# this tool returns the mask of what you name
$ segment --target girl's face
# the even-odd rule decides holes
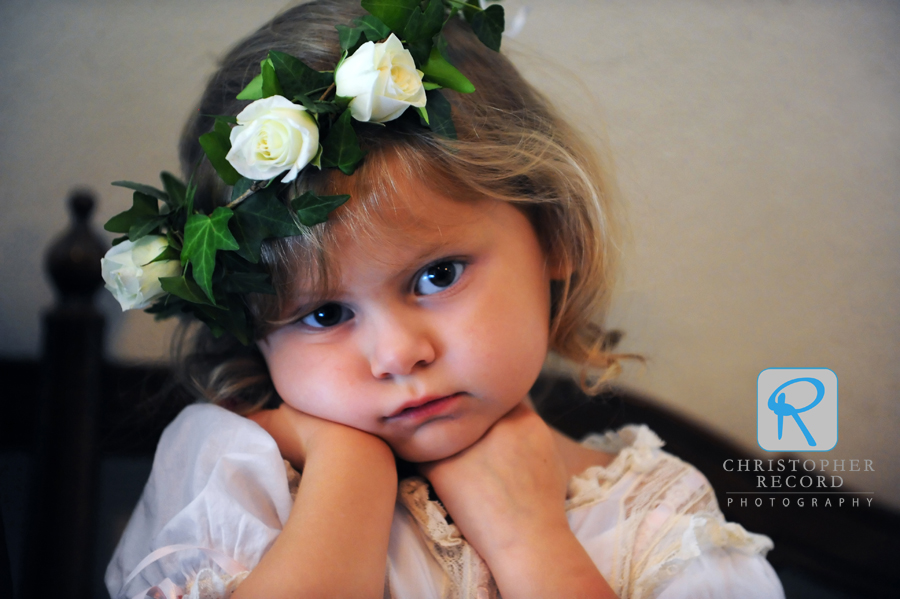
[[[367,431],[384,439],[402,459],[417,462],[446,458],[472,445],[500,418],[524,399],[539,372],[547,354],[550,313],[550,277],[545,256],[529,220],[514,206],[494,200],[457,201],[409,180],[395,181],[394,205],[366,238],[354,238],[344,226],[336,226],[337,245],[327,253],[338,278],[335,292],[322,303],[311,304],[301,288],[295,299],[296,322],[281,327],[259,343],[277,391],[287,404],[305,413]]]

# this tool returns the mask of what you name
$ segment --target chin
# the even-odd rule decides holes
[[[462,438],[431,438],[413,439],[401,445],[394,444],[388,441],[397,456],[404,460],[414,463],[432,462],[448,458],[466,449],[472,445],[480,438],[482,434],[472,434]]]

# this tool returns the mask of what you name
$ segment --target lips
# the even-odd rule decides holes
[[[396,411],[386,418],[390,420],[414,420],[440,414],[454,402],[463,393],[454,393],[454,394],[443,396],[428,396],[420,398],[407,402]]]

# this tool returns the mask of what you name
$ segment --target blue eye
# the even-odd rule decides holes
[[[419,274],[414,287],[414,292],[419,295],[429,295],[437,293],[450,287],[458,281],[465,268],[464,262],[457,260],[449,260],[436,263],[427,267]]]
[[[301,323],[307,326],[315,328],[326,328],[335,326],[351,319],[355,315],[350,309],[340,304],[334,303],[327,303],[314,310],[300,319]]]

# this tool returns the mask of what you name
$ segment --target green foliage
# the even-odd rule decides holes
[[[386,25],[378,18],[370,14],[359,17],[353,20],[353,26],[336,25],[342,50],[350,55],[357,50],[362,44],[369,41],[374,42],[379,42],[389,36],[391,32],[390,28]]]
[[[228,275],[224,280],[224,288],[225,292],[242,294],[247,293],[258,293],[274,295],[275,291],[271,283],[269,275],[265,273],[255,272],[236,272]]]
[[[185,184],[169,172],[162,172],[160,176],[161,180],[166,191],[167,198],[162,198],[166,203],[170,210],[176,210],[184,206],[185,202],[186,188]]]
[[[477,12],[470,18],[470,23],[475,34],[484,45],[493,50],[499,52],[501,44],[502,34],[504,30],[505,24],[504,10],[502,6],[496,4],[492,4],[482,11]]]
[[[322,167],[337,167],[345,174],[351,175],[365,154],[360,149],[357,136],[353,128],[350,109],[346,109],[333,125],[327,137],[322,143],[323,149],[321,159]]]
[[[416,64],[420,67],[428,61],[433,44],[434,37],[441,31],[444,23],[445,13],[441,0],[429,0],[424,11],[418,6],[411,14],[403,32],[403,36],[407,48],[412,55]]]
[[[428,117],[425,123],[428,126],[436,133],[450,139],[457,139],[457,133],[451,115],[451,105],[441,92],[436,90],[426,92],[427,101],[426,106]]]
[[[389,27],[380,19],[372,15],[366,15],[356,18],[353,22],[365,35],[368,40],[374,42],[378,42],[389,37],[391,31]]]
[[[200,304],[193,306],[193,312],[198,318],[209,326],[214,335],[219,336],[226,332],[230,333],[244,345],[249,345],[252,331],[245,306],[238,297],[232,295],[227,297],[219,308]]]
[[[216,336],[228,332],[247,345],[252,339],[251,316],[242,296],[249,293],[274,293],[270,277],[261,261],[261,246],[265,240],[302,234],[303,229],[326,221],[331,212],[350,199],[350,195],[318,196],[309,190],[286,204],[282,198],[289,186],[271,181],[255,181],[241,176],[227,160],[232,126],[237,124],[235,115],[215,116],[213,130],[199,138],[205,154],[225,184],[232,186],[230,207],[219,207],[209,215],[193,208],[197,186],[191,181],[186,185],[171,173],[161,173],[162,189],[125,180],[113,183],[134,191],[133,207],[107,221],[107,230],[124,235],[113,241],[114,245],[128,239],[134,241],[153,232],[165,235],[169,245],[150,262],[180,259],[185,268],[182,276],[159,279],[166,295],[146,310],[160,318],[182,313],[190,314],[207,324]],[[344,58],[367,42],[379,42],[396,33],[424,74],[427,105],[417,109],[422,124],[441,136],[456,138],[450,104],[439,90],[445,88],[467,94],[475,90],[471,82],[451,64],[442,27],[461,12],[483,44],[499,51],[504,23],[503,9],[495,4],[483,10],[472,0],[361,0],[369,14],[357,18],[348,26],[336,26]],[[301,105],[314,116],[320,126],[320,147],[311,164],[321,168],[336,168],[351,175],[364,157],[348,105],[352,99],[333,95],[334,71],[318,72],[297,58],[273,49],[260,64],[260,71],[236,98],[253,101],[278,95]]]
[[[133,197],[133,203],[132,208],[113,217],[103,227],[108,231],[116,233],[126,233],[129,239],[134,242],[156,229],[165,221],[165,216],[159,216],[159,199],[135,190]]]
[[[449,89],[463,93],[471,93],[475,91],[475,87],[464,75],[445,59],[437,47],[432,47],[427,63],[421,67],[421,69],[429,81]]]
[[[372,15],[377,18],[398,35],[402,35],[405,27],[413,11],[418,7],[420,0],[362,0],[361,5],[366,10]]]
[[[212,277],[216,262],[216,251],[221,250],[239,250],[239,245],[228,228],[228,222],[233,216],[232,210],[224,207],[219,207],[209,216],[201,214],[193,214],[187,219],[184,235],[184,245],[182,249],[181,258],[183,264],[191,263],[194,279],[214,305],[215,299],[212,289]]]
[[[193,303],[211,305],[204,292],[194,281],[187,278],[187,273],[180,277],[162,277],[159,279],[163,290],[187,301]]]
[[[363,32],[361,28],[348,26],[339,24],[334,27],[338,32],[340,46],[344,52],[352,53],[362,43],[361,39],[363,35]]]
[[[168,202],[168,195],[164,192],[151,186],[128,181],[114,181],[111,185],[130,189],[139,192],[145,195],[151,196],[163,201]]]
[[[233,201],[242,195],[250,189],[256,181],[245,177],[241,177],[240,179],[233,184],[231,196],[231,200]]]
[[[261,73],[252,79],[248,84],[235,98],[239,100],[246,100],[255,101],[263,98],[263,88],[262,90],[263,77]]]
[[[157,256],[148,263],[162,262],[167,261],[180,259],[180,252],[176,249],[170,245],[167,245],[165,249],[160,252]]]
[[[261,62],[262,88],[262,97],[267,98],[278,95],[283,96],[284,94],[271,59],[269,58]]]
[[[308,191],[290,202],[291,206],[296,212],[301,223],[305,226],[310,227],[326,221],[328,217],[329,213],[350,199],[350,195],[322,196],[317,196],[312,191]]]
[[[285,97],[292,98],[300,94],[305,95],[312,95],[317,92],[321,92],[328,88],[334,81],[333,73],[316,71],[298,59],[285,53],[276,51],[269,51],[269,61],[273,66],[275,75],[283,91]]]
[[[272,189],[265,189],[254,194],[234,208],[234,219],[230,222],[232,232],[240,247],[236,250],[239,255],[253,264],[257,263],[260,258],[260,248],[263,240],[271,238],[291,236],[300,234],[300,229],[293,221],[290,211],[277,197]]]
[[[199,142],[211,164],[215,169],[219,175],[227,185],[234,185],[242,177],[228,161],[226,157],[231,148],[231,143],[229,137],[230,127],[226,124],[217,121],[214,130],[201,136]]]

